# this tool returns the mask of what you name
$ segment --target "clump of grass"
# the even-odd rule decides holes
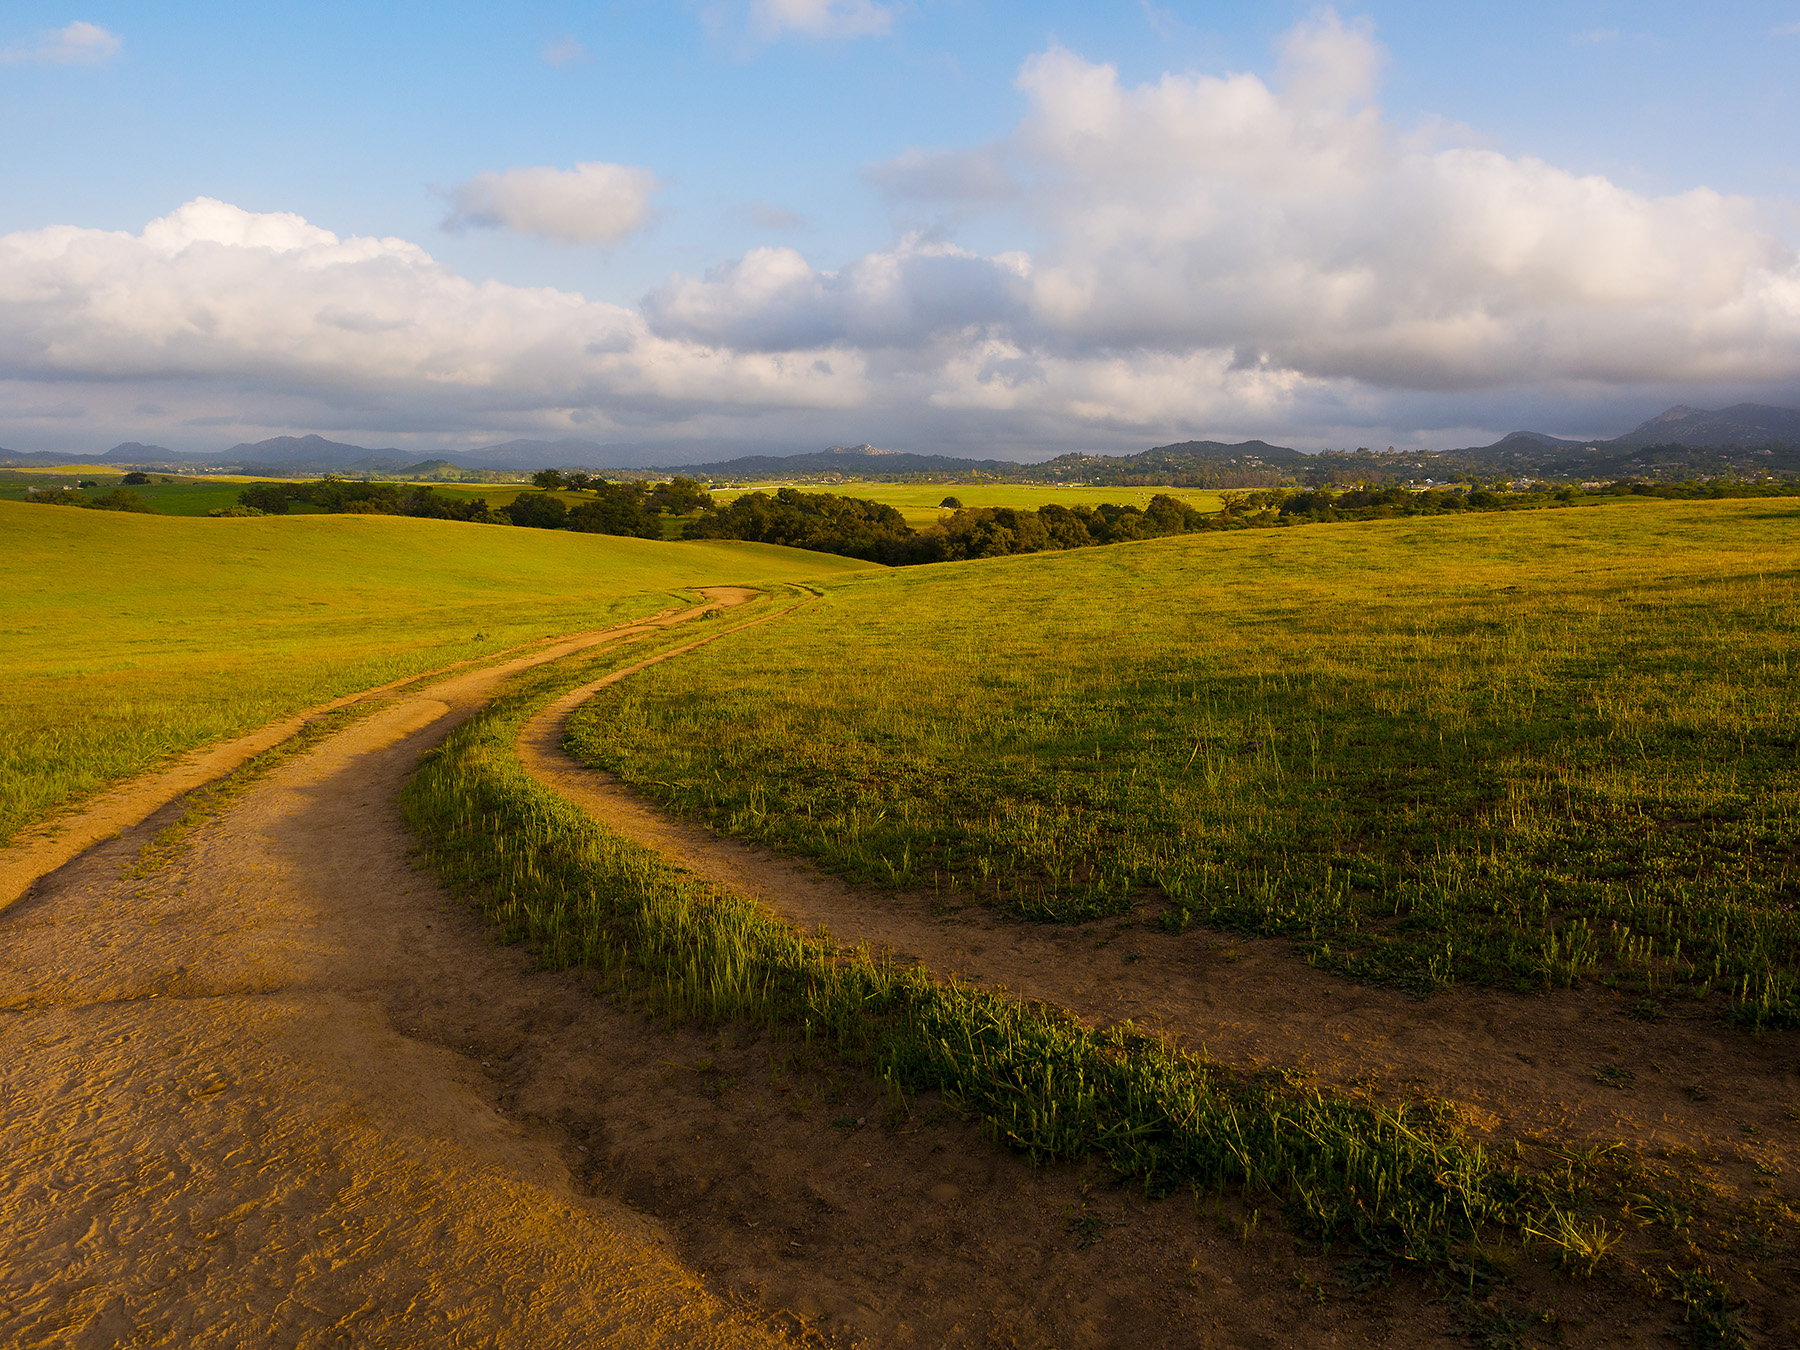
[[[1326,1241],[1351,1237],[1392,1260],[1440,1265],[1492,1227],[1543,1233],[1593,1268],[1604,1254],[1604,1233],[1583,1228],[1568,1207],[1580,1201],[1577,1182],[1536,1178],[1464,1133],[1454,1111],[1424,1098],[1389,1107],[1324,1091],[1304,1074],[1244,1074],[1130,1029],[1093,1030],[1057,1008],[1016,1001],[801,935],[737,895],[710,887],[611,832],[525,775],[512,748],[522,722],[557,693],[594,677],[606,657],[525,675],[428,757],[402,797],[432,867],[471,896],[507,938],[531,942],[547,966],[588,966],[607,987],[675,1021],[740,1020],[791,1035],[869,1071],[897,1101],[929,1089],[984,1126],[991,1138],[1036,1160],[1097,1158],[1154,1194],[1222,1189],[1278,1197],[1299,1229]]]
[[[569,747],[679,813],[818,861],[861,884],[934,890],[944,903],[978,899],[1036,920],[1085,921],[1154,897],[1170,932],[1193,926],[1293,937],[1314,966],[1423,993],[1469,981],[1530,992],[1608,978],[1639,1001],[1722,995],[1748,1025],[1800,1025],[1800,762],[1800,709],[1789,693],[1800,650],[1800,512],[1783,502],[1671,503],[1197,537],[900,571],[832,583],[823,603],[737,647],[668,666],[607,691],[571,721]]]

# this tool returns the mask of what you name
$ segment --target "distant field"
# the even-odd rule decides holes
[[[1622,502],[1574,511],[1370,523],[1193,537],[841,578],[811,609],[603,692],[573,723],[573,745],[678,811],[822,861],[859,879],[997,903],[1029,916],[1079,920],[1118,910],[1134,896],[1156,895],[1165,921],[1298,936],[1315,964],[1420,989],[1467,980],[1533,989],[1608,975],[1651,999],[1725,991],[1754,1017],[1800,1022],[1800,699],[1800,510],[1786,501]]]
[[[205,479],[152,474],[153,483],[130,487],[157,512],[171,515],[204,516],[211,510],[235,505],[241,488],[249,479]],[[98,487],[83,494],[91,499],[119,486],[124,472],[115,467],[103,469],[90,466],[71,471],[51,473],[20,470],[0,470],[0,501],[22,502],[29,488],[60,488],[81,481],[93,481]],[[162,477],[175,477],[175,482],[163,483]]]
[[[1204,511],[1217,511],[1221,494],[1212,490],[1172,488],[1102,488],[1025,485],[912,485],[858,481],[833,485],[795,484],[804,492],[822,492],[874,501],[895,507],[915,530],[934,524],[940,518],[940,502],[952,496],[966,507],[1021,507],[1034,509],[1053,502],[1068,506],[1107,503],[1145,507],[1158,492],[1174,496]],[[774,491],[777,485],[756,485],[714,492],[722,502],[752,491]]]
[[[547,636],[616,622],[675,603],[672,593],[701,584],[828,578],[866,566],[847,559],[742,543],[671,543],[392,517],[319,515],[304,519],[185,519],[0,503],[0,670],[0,843],[31,819],[174,753],[250,729],[302,707],[402,676]]]

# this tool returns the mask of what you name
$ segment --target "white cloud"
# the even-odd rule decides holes
[[[145,384],[235,390],[233,401],[387,408],[439,424],[501,408],[537,415],[598,407],[658,421],[678,421],[699,409],[828,408],[857,404],[863,364],[852,355],[742,353],[658,338],[633,311],[563,291],[468,282],[404,239],[336,236],[293,215],[252,213],[201,197],[135,234],[61,226],[0,236],[0,380],[42,389],[66,381],[133,387],[141,399]],[[821,375],[812,363],[828,356],[834,376]]]
[[[1374,102],[1384,57],[1367,32],[1324,14],[1284,39],[1279,82],[1248,75],[1171,75],[1133,88],[1111,68],[1054,48],[1026,62],[1017,80],[1030,108],[1008,142],[967,152],[903,156],[869,175],[892,194],[986,203],[1011,193],[1048,242],[1025,266],[959,254],[960,304],[909,304],[909,287],[942,288],[913,241],[816,275],[792,256],[781,260],[779,285],[769,284],[771,258],[755,256],[664,287],[645,310],[658,328],[775,348],[787,342],[875,344],[881,331],[867,316],[906,316],[887,330],[890,342],[939,343],[954,331],[1003,331],[1023,347],[1111,360],[1119,353],[1217,354],[1313,380],[1354,380],[1376,388],[1465,391],[1512,385],[1793,379],[1800,374],[1800,262],[1749,201],[1702,189],[1660,198],[1478,146],[1421,144],[1384,121]],[[875,277],[884,279],[878,309],[861,300]]]
[[[751,27],[760,37],[769,38],[791,31],[815,37],[838,38],[886,34],[892,26],[893,14],[889,6],[869,0],[753,0],[750,10]]]
[[[541,51],[541,58],[548,64],[559,67],[584,62],[590,59],[589,53],[581,42],[573,37],[566,37],[555,42],[546,44]]]
[[[660,186],[657,177],[646,168],[587,161],[567,170],[541,166],[485,172],[456,186],[449,194],[453,208],[445,223],[446,228],[504,228],[570,245],[617,242],[647,225],[652,217],[651,198]]]
[[[35,45],[28,47],[12,47],[0,52],[0,64],[9,65],[24,64],[101,65],[116,56],[122,47],[121,39],[103,27],[86,21],[74,21],[62,29],[42,34]]]

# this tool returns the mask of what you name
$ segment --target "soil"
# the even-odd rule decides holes
[[[593,993],[589,977],[535,970],[529,951],[497,945],[477,918],[415,866],[395,797],[411,768],[513,670],[573,649],[563,645],[412,691],[267,774],[147,875],[137,875],[141,846],[185,809],[179,800],[44,878],[0,916],[0,1086],[6,1165],[0,1172],[0,1346],[562,1346],[567,1345],[1234,1346],[1439,1344],[1458,1327],[1456,1302],[1296,1242],[1273,1220],[1209,1196],[1152,1202],[1078,1168],[1032,1168],[929,1099],[897,1104],[798,1045],[733,1029],[673,1029]],[[1090,1017],[1153,1016],[1179,1034],[1205,988],[1229,1012],[1197,1026],[1240,1027],[1241,1054],[1282,1052],[1283,985],[1299,1010],[1313,985],[1272,947],[1210,951],[1202,937],[1155,946],[1142,928],[1109,926],[1090,935],[1010,925],[979,913],[934,917],[912,897],[842,894],[804,910],[826,879],[782,884],[770,904],[850,938],[857,905],[870,937],[1024,991],[1060,980]],[[1558,1319],[1570,1344],[1645,1344],[1667,1319],[1602,1284],[1525,1275],[1507,1297]],[[1380,1002],[1292,1012],[1350,1038],[1334,1057],[1426,1055],[1427,1016],[1379,1033]],[[748,852],[752,890],[794,864]],[[1486,1032],[1504,1047],[1520,1034],[1504,1024]],[[1708,1069],[1723,1089],[1736,1060]],[[1345,1003],[1368,992],[1329,981]]]

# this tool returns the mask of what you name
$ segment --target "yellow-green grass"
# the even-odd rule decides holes
[[[1317,1088],[1306,1073],[1240,1073],[1125,1026],[1101,1033],[1054,1007],[933,979],[919,966],[837,948],[824,934],[808,938],[743,896],[720,890],[619,836],[527,775],[514,752],[521,727],[554,697],[638,656],[602,652],[513,677],[494,700],[428,755],[401,797],[429,863],[486,914],[507,941],[527,940],[545,967],[586,967],[609,989],[675,1020],[756,1024],[873,1072],[889,1089],[892,1127],[904,1120],[910,1094],[936,1089],[1003,1143],[1037,1160],[1097,1157],[1154,1195],[1192,1188],[1196,1197],[1230,1190],[1266,1205],[1271,1191],[1300,1232],[1326,1242],[1351,1237],[1387,1259],[1474,1280],[1475,1254],[1485,1283],[1493,1273],[1481,1251],[1499,1238],[1537,1233],[1563,1261],[1590,1273],[1618,1235],[1591,1212],[1597,1187],[1585,1164],[1533,1175],[1513,1157],[1469,1139],[1454,1110],[1421,1095],[1394,1109]],[[1657,1186],[1634,1178],[1647,1209]]]
[[[679,811],[822,861],[859,879],[999,902],[1029,917],[1079,919],[1122,909],[1133,896],[1161,896],[1164,921],[1295,935],[1318,965],[1426,990],[1462,979],[1529,988],[1606,977],[1657,1000],[1721,989],[1754,1019],[1800,1019],[1800,713],[1791,678],[1800,660],[1800,509],[1783,500],[1695,503],[1626,502],[1577,511],[1496,514],[1198,536],[842,578],[813,608],[605,691],[572,721],[571,745]]]
[[[899,510],[909,526],[918,529],[935,524],[943,513],[940,503],[951,496],[967,508],[1008,507],[1034,509],[1053,503],[1069,506],[1107,503],[1145,507],[1156,494],[1164,493],[1178,498],[1203,511],[1217,511],[1221,494],[1215,490],[1160,487],[1070,487],[1023,484],[901,484],[865,481],[851,481],[833,484],[803,483],[793,484],[806,492],[824,492],[882,503]],[[750,484],[744,487],[714,491],[714,496],[723,503],[747,492],[774,490],[775,485]]]
[[[828,577],[868,566],[851,560],[770,546],[726,542],[672,543],[383,516],[188,519],[0,503],[0,589],[6,597],[0,621],[0,842],[31,820],[178,752],[242,732],[307,706],[393,679],[549,636],[613,623],[669,606],[693,586]]]

